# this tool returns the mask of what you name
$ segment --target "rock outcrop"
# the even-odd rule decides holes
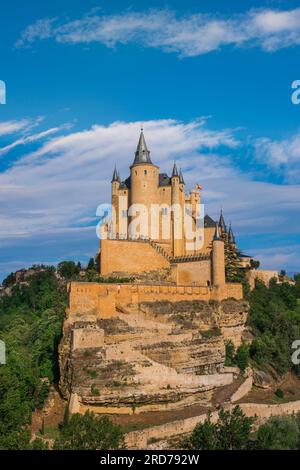
[[[228,299],[221,302],[188,301],[176,302],[147,302],[118,309],[116,317],[101,319],[94,315],[80,314],[69,316],[65,321],[62,341],[59,350],[61,376],[60,383],[61,392],[66,399],[75,394],[78,399],[80,412],[92,408],[95,412],[130,413],[178,408],[197,403],[208,404],[214,388],[230,384],[235,376],[224,368],[225,356],[225,342],[231,340],[236,346],[240,344],[249,306],[246,302]]]

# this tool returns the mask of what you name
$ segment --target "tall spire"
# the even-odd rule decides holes
[[[178,177],[179,175],[177,167],[175,160],[174,162],[172,174],[172,177]]]
[[[141,131],[137,147],[135,154],[135,158],[133,164],[133,165],[142,164],[152,164],[152,162],[150,158],[150,152],[147,148],[147,147],[143,131],[143,128],[141,128]]]
[[[221,229],[222,233],[226,233],[227,231],[227,230],[223,214],[223,211],[221,207],[221,209],[219,223],[219,225]]]
[[[213,240],[215,241],[220,240],[219,229],[219,225],[217,221],[215,224],[215,231]]]
[[[231,222],[229,226],[228,240],[230,243],[235,244],[235,237],[231,226]]]
[[[179,181],[181,184],[185,184],[182,172],[181,168],[179,174]]]
[[[117,170],[116,165],[115,165],[113,174],[111,182],[115,182],[120,180],[119,174]]]

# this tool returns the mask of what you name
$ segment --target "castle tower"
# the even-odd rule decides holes
[[[119,222],[118,218],[119,210],[119,197],[118,193],[120,186],[120,178],[116,165],[115,165],[113,174],[111,182],[112,204],[114,210],[114,214],[112,214],[111,227],[111,232],[110,237],[115,238],[119,232]]]
[[[219,231],[219,225],[220,224],[216,223],[214,239],[212,245],[213,245],[212,254],[212,279],[214,287],[219,288],[225,285],[226,282],[225,277],[225,262],[224,241],[220,238]]]
[[[176,163],[174,163],[171,179],[171,204],[173,208],[171,216],[172,234],[172,246],[173,256],[180,256],[184,254],[183,249],[183,231],[182,233],[183,225],[183,212],[181,193],[182,184],[180,181],[180,175],[179,175]]]
[[[150,158],[150,152],[147,147],[142,128],[139,139],[135,155],[134,161],[130,168],[130,200],[131,212],[129,220],[132,227],[136,226],[141,237],[151,238],[151,208],[152,204],[158,204],[159,167],[153,164]],[[134,220],[139,218],[140,223],[135,225]],[[137,205],[139,205],[140,209],[139,211]],[[128,236],[132,236],[130,232]]]

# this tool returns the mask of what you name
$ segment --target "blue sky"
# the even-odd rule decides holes
[[[145,134],[153,161],[169,172],[174,158],[182,168],[187,185],[191,188],[196,181],[203,185],[203,201],[209,214],[216,218],[222,204],[227,221],[231,221],[241,248],[262,260],[262,267],[300,271],[300,107],[291,103],[291,83],[300,78],[299,64],[300,48],[300,9],[297,1],[153,1],[89,1],[65,0],[46,2],[12,0],[3,4],[0,20],[0,77],[7,85],[7,104],[0,106],[0,278],[13,270],[39,262],[56,263],[63,259],[86,260],[96,252],[98,241],[95,234],[97,204],[109,201],[111,172],[116,161],[125,179],[137,142],[140,124],[144,123]]]

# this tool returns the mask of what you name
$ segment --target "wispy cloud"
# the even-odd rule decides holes
[[[255,156],[257,160],[272,169],[276,172],[282,175],[285,181],[292,183],[300,182],[300,167],[299,163],[300,159],[300,132],[298,132],[286,139],[280,140],[272,140],[268,138],[261,138],[256,140],[255,144]]]
[[[35,134],[24,136],[7,145],[4,147],[0,148],[0,156],[8,152],[18,146],[23,145],[30,143],[32,143],[46,138],[53,134],[57,133],[63,129],[69,127],[69,125],[62,125],[64,126],[54,127],[46,130]]]
[[[64,21],[58,18],[47,18],[41,19],[25,28],[16,44],[17,47],[28,47],[38,40],[53,39],[58,43],[79,44],[98,42],[108,47],[114,47],[120,44],[135,43],[145,47],[159,48],[166,52],[174,52],[183,57],[194,56],[205,54],[225,46],[251,47],[257,46],[268,52],[300,44],[300,7],[292,10],[253,9],[243,14],[234,14],[230,16],[213,15],[198,13],[178,17],[175,12],[168,10],[150,10],[146,12],[124,12],[123,14],[109,15],[90,14],[73,21]]]
[[[19,253],[29,246],[34,260],[42,257],[43,252],[51,253],[55,256],[65,256],[69,253],[87,251],[88,246],[97,248],[97,238],[92,225],[96,225],[95,211],[98,204],[110,201],[110,178],[115,161],[118,165],[122,178],[127,178],[139,133],[139,122],[115,122],[107,126],[95,125],[88,129],[61,136],[54,136],[42,144],[38,150],[26,154],[13,163],[11,167],[0,173],[0,201],[6,201],[1,204],[0,219],[0,237],[3,255],[10,249]],[[209,214],[217,218],[222,203],[228,220],[231,219],[238,237],[267,237],[275,233],[278,237],[295,236],[300,232],[300,186],[295,184],[281,185],[252,180],[251,176],[238,170],[232,162],[231,154],[244,149],[232,129],[213,130],[204,118],[186,123],[170,120],[152,120],[144,124],[147,143],[150,148],[153,161],[159,165],[162,171],[170,172],[174,158],[183,170],[187,187],[192,188],[196,181],[204,185],[203,201]]]

